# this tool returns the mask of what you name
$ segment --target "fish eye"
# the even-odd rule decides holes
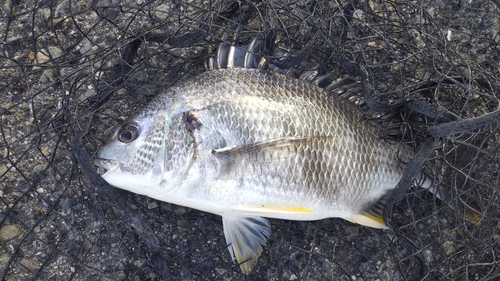
[[[129,143],[135,140],[136,140],[140,133],[140,129],[138,125],[134,123],[130,123],[123,126],[120,129],[118,133],[118,140],[123,143]]]

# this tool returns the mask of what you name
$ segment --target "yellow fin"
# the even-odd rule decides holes
[[[466,220],[472,223],[477,226],[480,226],[481,224],[481,216],[479,212],[475,210],[470,209],[466,211],[465,216]]]
[[[257,213],[309,213],[313,213],[313,210],[308,209],[304,207],[299,207],[277,206],[264,205],[258,206],[250,206],[238,205],[232,207],[234,208],[232,209],[246,212]]]
[[[471,223],[477,226],[481,226],[481,209],[479,205],[476,201],[468,202],[465,200],[460,200],[457,209],[456,207],[456,212],[459,213],[463,213],[466,220]]]
[[[356,223],[375,228],[381,228],[385,229],[388,228],[385,223],[383,216],[385,205],[388,200],[392,195],[392,190],[388,190],[380,199],[370,206],[364,210],[357,214],[353,215],[346,219],[352,222]]]
[[[444,202],[451,208],[460,216],[464,216],[465,220],[477,226],[481,226],[481,208],[477,201],[464,195],[457,195],[455,190],[451,188],[444,186],[432,186],[427,189],[432,193],[439,199]],[[455,200],[458,202],[451,202]]]
[[[385,223],[383,219],[383,217],[375,215],[371,213],[365,212],[363,212],[363,213],[351,216],[348,220],[354,223],[355,223],[375,228],[388,228]]]
[[[266,240],[270,235],[271,226],[268,220],[264,218],[256,216],[252,217],[239,217],[223,216],[223,226],[225,238],[228,246],[229,251],[233,260],[239,264],[242,271],[245,275],[248,275],[256,264],[263,250],[262,246],[266,244]]]

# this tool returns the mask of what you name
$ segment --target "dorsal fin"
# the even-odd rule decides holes
[[[261,36],[256,36],[251,42],[248,46],[244,58],[244,62],[243,67],[246,68],[252,68],[263,69],[261,63],[263,63],[267,64],[267,62],[264,57],[262,57],[264,51],[265,53],[265,46]]]
[[[217,47],[216,57],[208,59],[205,65],[207,70],[225,69],[232,68],[241,68],[265,70],[276,74],[280,74],[299,79],[322,88],[334,98],[340,98],[345,103],[357,107],[365,114],[365,118],[380,128],[380,134],[388,140],[397,142],[404,139],[401,129],[402,120],[400,115],[397,110],[388,111],[385,107],[381,109],[378,101],[372,96],[364,83],[348,78],[339,78],[317,63],[305,60],[296,65],[286,69],[282,69],[278,67],[280,63],[268,61],[264,56],[271,55],[276,58],[282,58],[286,60],[290,54],[283,50],[274,47],[276,37],[274,33],[270,32],[266,34],[260,34],[254,37],[249,44],[240,46],[233,46],[228,43],[222,43]],[[222,40],[227,41],[227,35],[224,35]]]
[[[228,43],[222,43],[218,46],[215,59],[214,57],[209,58],[205,65],[207,70],[234,68],[263,69],[267,69],[267,62],[263,56],[265,54],[269,52],[272,47],[265,45],[266,41],[263,35],[256,35],[248,45],[234,46]],[[272,37],[272,35],[268,37]]]
[[[274,48],[275,35],[269,32],[266,36],[260,34],[254,37],[249,44],[240,46],[234,46],[226,42],[220,44],[217,49],[216,56],[208,59],[205,65],[206,69],[210,70],[234,68],[241,68],[267,70],[277,73],[281,73],[288,76],[296,78],[317,86],[334,95],[339,96],[346,100],[359,106],[365,105],[364,96],[366,93],[366,87],[361,83],[348,78],[343,78],[337,79],[329,72],[315,63],[307,61],[303,61],[297,66],[286,69],[281,69],[272,64],[269,64],[264,55],[271,54]],[[273,54],[277,57],[286,57],[282,52],[277,52]],[[227,39],[227,35],[223,35],[223,40]]]

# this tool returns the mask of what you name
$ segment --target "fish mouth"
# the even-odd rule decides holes
[[[118,166],[118,162],[115,160],[100,158],[96,158],[93,160],[93,164],[97,167],[97,173],[101,175],[102,175],[109,171],[110,170],[114,169]]]

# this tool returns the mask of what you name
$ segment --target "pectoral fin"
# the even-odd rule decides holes
[[[230,254],[233,260],[238,262],[243,273],[248,275],[257,262],[258,258],[261,254],[263,250],[262,246],[266,244],[266,241],[270,234],[270,224],[267,219],[260,217],[241,217],[223,216],[223,225],[224,233]]]
[[[234,147],[227,147],[219,149],[213,151],[213,154],[219,157],[231,157],[237,159],[243,157],[245,157],[249,154],[255,154],[259,152],[272,150],[273,151],[277,150],[282,152],[290,150],[290,149],[297,150],[299,146],[306,145],[318,140],[325,139],[331,137],[311,137],[309,138],[288,137],[284,138],[280,138],[253,143],[250,143]]]
[[[332,139],[332,137],[292,137],[280,138],[253,143],[246,144],[235,147],[227,147],[211,151],[212,155],[220,165],[221,169],[218,177],[221,179],[235,177],[241,175],[255,174],[264,171],[268,171],[280,165],[290,165],[290,161],[299,154],[305,153],[321,155],[322,149],[326,142]]]

